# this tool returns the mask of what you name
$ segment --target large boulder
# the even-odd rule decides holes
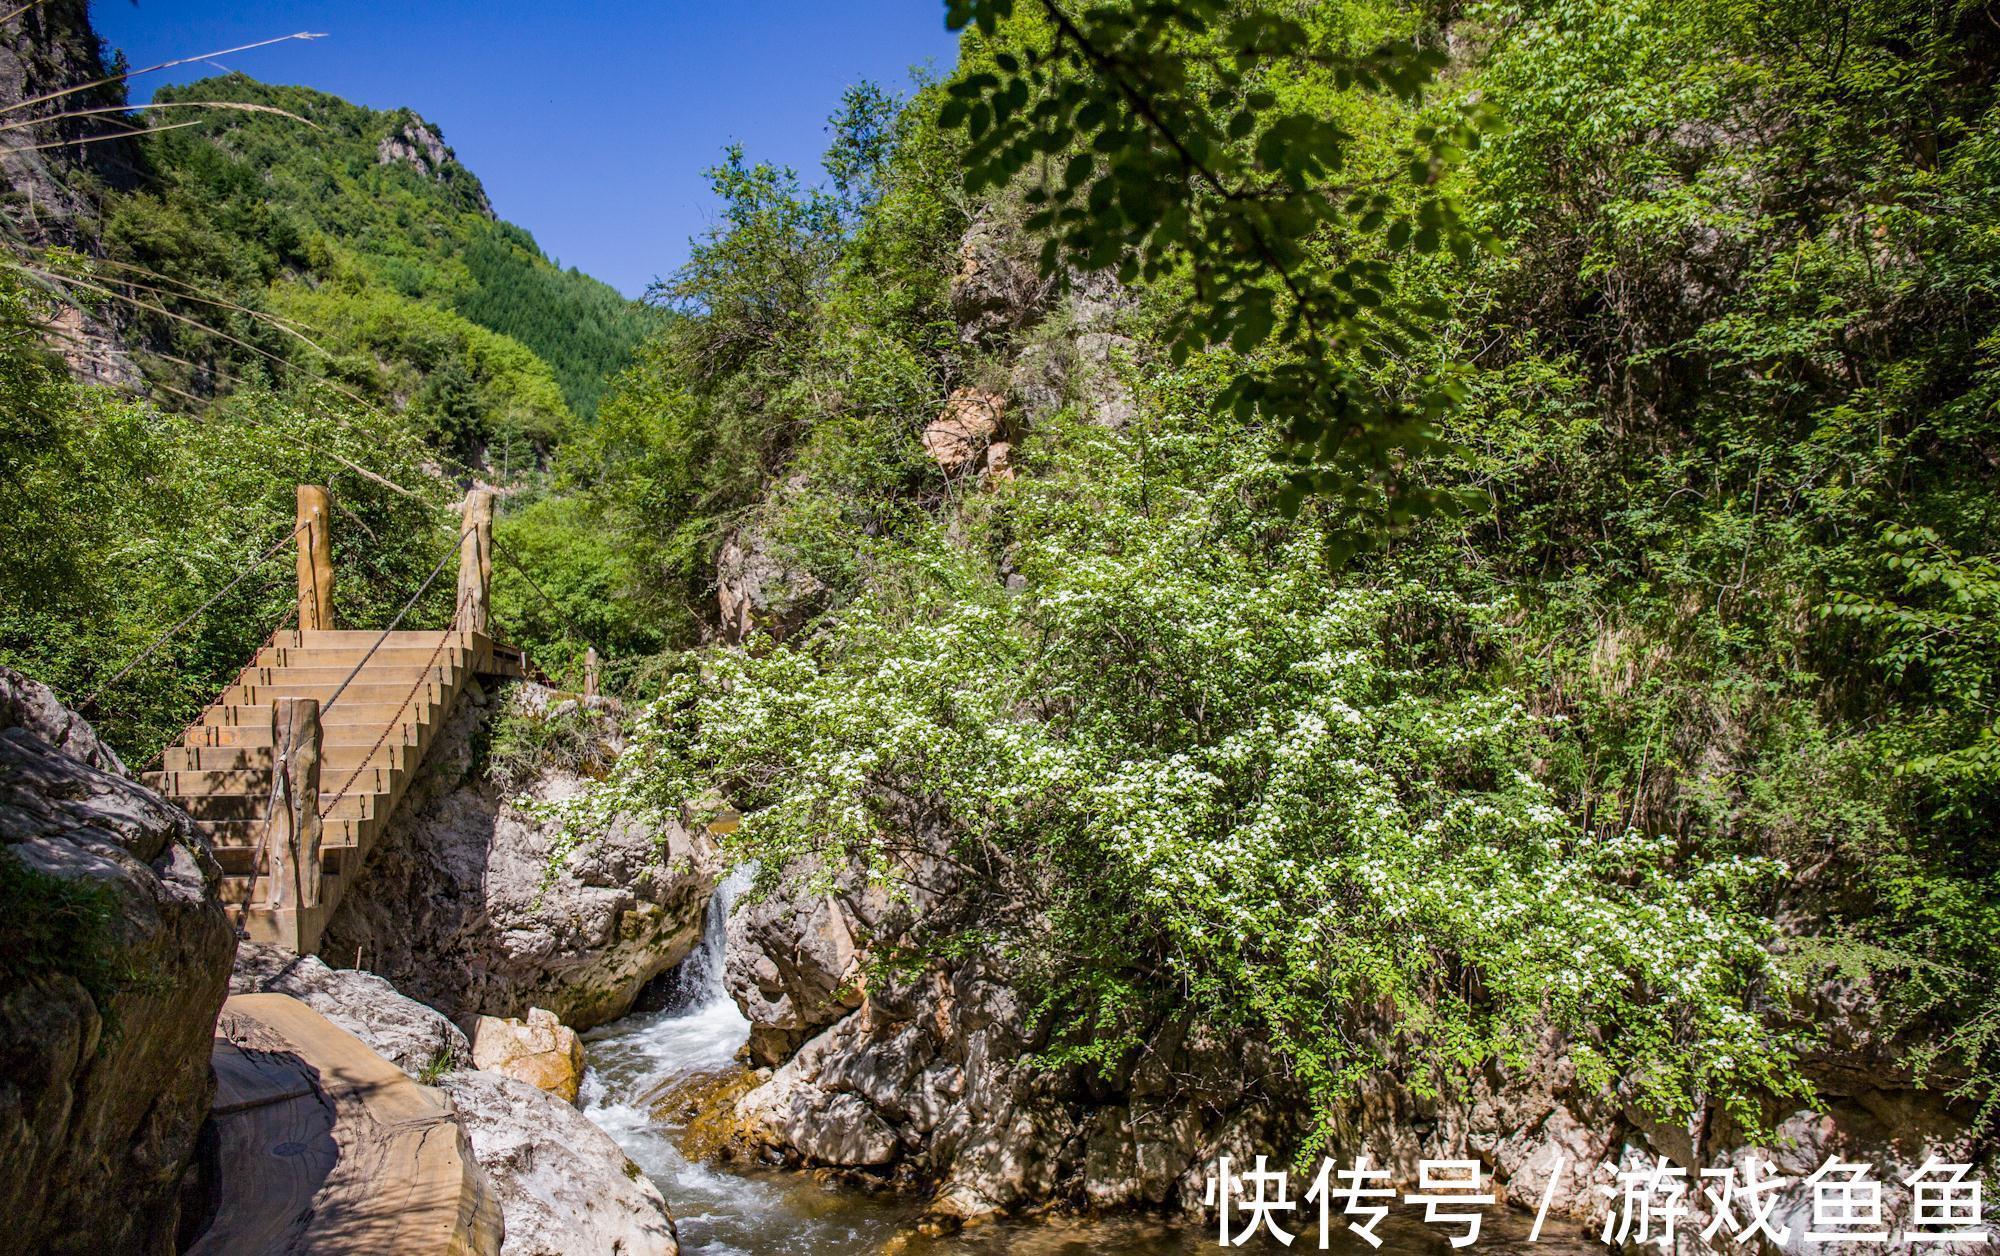
[[[245,943],[232,980],[238,992],[264,991],[288,994],[308,1004],[417,1080],[445,1090],[503,1214],[505,1234],[502,1256],[565,1256],[569,1253],[602,1252],[634,1256],[676,1253],[672,1216],[657,1191],[613,1141],[565,1100],[503,1074],[472,1070],[474,1049],[454,1024],[437,1011],[404,996],[376,974],[329,968],[318,958]]]
[[[129,777],[130,773],[114,750],[100,739],[90,724],[76,712],[65,707],[51,689],[8,668],[0,667],[0,729],[18,728],[31,732],[68,758],[114,776]]]
[[[570,849],[558,827],[518,805],[520,797],[545,802],[575,796],[618,750],[616,724],[608,714],[533,684],[513,686],[511,719],[582,742],[562,762],[535,769],[517,786],[490,773],[491,728],[503,701],[474,683],[438,735],[402,802],[330,921],[318,950],[332,962],[379,972],[405,992],[469,1027],[479,1015],[518,1017],[539,1006],[581,1030],[626,1014],[644,985],[679,962],[698,942],[718,863],[712,839],[630,817],[615,817],[605,832]]]
[[[833,895],[811,895],[799,890],[787,890],[746,901],[731,913],[727,926],[724,977],[727,990],[752,1024],[747,1050],[753,1064],[780,1064],[810,1038],[860,1005],[859,966],[855,916]]]
[[[526,1082],[571,1104],[577,1102],[585,1067],[585,1053],[578,1035],[545,1009],[532,1008],[526,1019],[480,1016],[473,1037],[474,1064],[481,1070],[495,1072]]]
[[[674,1256],[679,1251],[673,1219],[656,1188],[610,1137],[570,1105],[525,1082],[492,1072],[470,1071],[448,1075],[441,1084],[455,1102],[477,1158],[499,1195],[505,1222],[504,1256],[571,1256],[578,1253],[605,1253],[620,1256]]]
[[[215,1019],[226,993],[235,936],[218,899],[219,869],[185,813],[123,774],[114,755],[44,687],[0,667],[0,1216],[7,1217],[7,1251],[165,1253],[174,1249],[182,1181],[213,1094],[209,1057]]]
[[[280,993],[296,998],[358,1038],[412,1077],[429,1078],[450,1070],[473,1067],[473,1050],[465,1034],[441,1013],[398,992],[391,983],[376,974],[352,969],[332,969],[316,956],[300,956],[278,947],[246,941],[239,944],[229,993]]]

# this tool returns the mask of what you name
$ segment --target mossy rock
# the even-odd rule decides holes
[[[679,1148],[692,1161],[703,1161],[726,1157],[733,1149],[747,1145],[749,1135],[736,1115],[736,1101],[759,1084],[757,1075],[749,1069],[733,1068],[714,1072],[694,1074],[671,1083],[651,1104],[651,1114],[661,1123],[680,1128]]]

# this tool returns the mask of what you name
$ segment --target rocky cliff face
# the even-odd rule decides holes
[[[824,897],[789,891],[744,904],[729,922],[728,988],[752,1024],[747,1053],[760,1083],[730,1103],[739,1151],[930,1191],[937,1225],[1049,1203],[1198,1213],[1216,1160],[1287,1162],[1306,1137],[1312,1107],[1304,1086],[1264,1043],[1183,1017],[1152,1024],[1140,1049],[1104,1074],[1032,1062],[1048,1041],[1022,977],[996,949],[910,967],[927,919],[955,894],[948,862],[907,869],[914,892],[901,902],[849,875]],[[1802,1248],[1813,1191],[1802,1182],[1831,1154],[1874,1167],[1891,1225],[1909,1214],[1909,1190],[1899,1182],[1930,1154],[1966,1161],[1981,1151],[1961,1112],[1899,1072],[1871,1036],[1867,1000],[1830,986],[1817,1022],[1832,1046],[1813,1060],[1817,1107],[1775,1106],[1763,1116],[1777,1137],[1758,1145],[1719,1112],[1690,1129],[1662,1127],[1617,1092],[1606,1093],[1580,1080],[1564,1039],[1547,1034],[1529,1059],[1489,1068],[1449,1102],[1423,1097],[1393,1068],[1368,1076],[1330,1122],[1326,1152],[1346,1167],[1364,1154],[1401,1188],[1415,1185],[1420,1160],[1471,1157],[1482,1162],[1503,1201],[1532,1210],[1549,1191],[1550,1213],[1568,1238],[1598,1234],[1620,1169],[1648,1168],[1664,1158],[1691,1170],[1766,1157],[1791,1179],[1775,1211]],[[1127,368],[1143,348],[1122,330],[1130,301],[1108,280],[1079,277],[1060,293],[1034,280],[1033,268],[1009,253],[1005,233],[982,223],[966,234],[951,300],[965,340],[1007,359],[1005,394],[955,393],[923,437],[946,473],[973,476],[991,443],[1067,405],[1093,423],[1120,427],[1136,413]],[[1690,1201],[1691,1230],[1707,1225],[1706,1201]],[[1358,1036],[1383,1033],[1362,1016],[1349,1029]],[[801,885],[813,868],[792,868],[785,881]]]
[[[1181,1017],[1153,1025],[1141,1049],[1106,1076],[1040,1066],[1028,1058],[1048,1041],[1019,978],[997,952],[884,971],[870,959],[902,950],[927,903],[895,904],[855,881],[820,899],[781,895],[744,905],[730,922],[729,989],[753,1024],[749,1050],[761,1083],[733,1102],[739,1151],[931,1192],[931,1217],[940,1226],[1053,1202],[1091,1209],[1143,1208],[1199,1215],[1216,1159],[1286,1161],[1307,1132],[1305,1089],[1262,1043]],[[1582,1238],[1600,1233],[1621,1169],[1645,1169],[1664,1159],[1692,1170],[1765,1157],[1790,1179],[1773,1215],[1800,1240],[1782,1250],[1804,1252],[1813,1191],[1802,1182],[1831,1155],[1868,1164],[1884,1184],[1884,1214],[1892,1226],[1909,1217],[1909,1190],[1899,1182],[1932,1153],[1947,1161],[1978,1160],[1982,1148],[1960,1110],[1856,1052],[1824,1052],[1816,1061],[1817,1107],[1773,1107],[1765,1116],[1778,1137],[1755,1144],[1719,1113],[1694,1130],[1661,1126],[1616,1093],[1602,1093],[1580,1080],[1562,1038],[1552,1033],[1519,1065],[1489,1067],[1460,1098],[1442,1102],[1418,1095],[1394,1069],[1365,1077],[1354,1100],[1334,1115],[1326,1152],[1345,1167],[1362,1155],[1391,1171],[1397,1189],[1414,1188],[1420,1159],[1477,1158],[1502,1202],[1532,1212],[1552,1183],[1550,1236]],[[1833,1041],[1864,1042],[1865,1003],[1829,988],[1826,1025]],[[1711,1212],[1691,1203],[1692,1230],[1706,1226]],[[1724,1237],[1698,1250],[1739,1251]]]
[[[482,184],[460,163],[434,127],[420,118],[410,114],[398,128],[382,138],[377,147],[377,162],[382,165],[403,164],[424,178],[453,187],[464,200],[467,208],[489,218],[495,216]]]
[[[468,1026],[480,1015],[523,1018],[532,1006],[547,1009],[571,1027],[584,1028],[624,1015],[646,983],[679,962],[698,942],[718,863],[710,839],[625,821],[567,855],[557,876],[545,879],[560,838],[555,829],[527,812],[487,774],[483,746],[499,700],[473,685],[434,743],[394,818],[328,926],[320,952],[334,962],[379,972],[403,991]],[[571,796],[588,780],[576,769],[553,767],[532,776],[524,792],[541,801]],[[539,686],[519,685],[512,690],[520,719],[556,719],[562,699]],[[607,757],[616,741],[615,724],[603,719],[590,735],[603,740]]]
[[[61,116],[124,104],[123,88],[112,85],[72,93],[67,90],[107,78],[96,35],[89,26],[86,0],[45,0],[37,4],[14,6],[0,20],[0,107],[8,107],[11,129],[0,153],[0,217],[5,217],[11,236],[34,248],[58,246],[96,253],[95,231],[80,228],[93,214],[93,190],[102,186],[127,187],[139,181],[136,153],[129,141],[114,138],[129,129],[113,114]],[[126,354],[115,328],[99,314],[67,306],[60,313],[51,338],[78,378],[127,387],[138,385],[141,376]]]
[[[235,938],[217,896],[219,870],[186,814],[124,775],[116,757],[42,686],[0,667],[0,1017],[0,1213],[7,1221],[0,1251],[170,1253],[180,1220],[180,1186],[213,1094],[209,1059],[212,1030],[226,990]]]
[[[817,899],[786,892],[744,904],[729,922],[728,989],[752,1023],[748,1052],[754,1065],[777,1066],[734,1104],[740,1139],[757,1153],[804,1165],[827,1166],[932,1192],[931,1214],[943,1226],[1052,1201],[1103,1208],[1147,1206],[1179,1208],[1199,1199],[1209,1159],[1237,1142],[1256,1142],[1266,1152],[1297,1142],[1297,1096],[1272,1083],[1283,1071],[1257,1047],[1187,1023],[1159,1026],[1145,1052],[1108,1080],[1075,1068],[1046,1069],[1030,1057],[1047,1043],[1046,1027],[1031,1022],[1032,1004],[1001,954],[985,952],[916,969],[884,969],[870,960],[905,948],[938,900],[923,891],[904,898],[846,877],[833,892]],[[910,882],[944,891],[950,872],[940,864],[911,869]]]

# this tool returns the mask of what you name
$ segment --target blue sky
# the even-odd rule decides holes
[[[482,179],[500,215],[529,229],[549,254],[636,296],[653,277],[670,273],[687,255],[688,240],[712,223],[717,209],[701,173],[730,141],[741,141],[751,157],[791,165],[817,178],[827,118],[844,87],[863,78],[903,88],[914,65],[948,70],[955,52],[939,0],[673,0],[653,4],[589,0],[563,4],[517,0],[408,0],[394,5],[295,0],[92,0],[92,17],[100,35],[138,67],[303,30],[325,32],[328,38],[232,55],[221,64],[267,81],[311,86],[375,108],[410,106],[438,125],[463,162]],[[132,99],[145,100],[158,85],[217,74],[213,65],[194,65],[141,77],[132,83]]]

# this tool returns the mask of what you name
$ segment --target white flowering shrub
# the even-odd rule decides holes
[[[1512,1057],[1547,1023],[1566,1029],[1586,1081],[1624,1084],[1663,1116],[1715,1098],[1754,1125],[1751,1095],[1799,1089],[1787,1048],[1756,1013],[1758,995],[1775,981],[1755,900],[1780,866],[1758,858],[1696,858],[1667,837],[1588,835],[1535,774],[1553,736],[1486,665],[1505,607],[1397,575],[1356,583],[1331,571],[1319,526],[1271,512],[1272,474],[1254,444],[1190,420],[1121,438],[1090,429],[1062,433],[1062,464],[967,508],[951,544],[937,537],[882,565],[894,573],[797,644],[702,655],[644,715],[610,780],[569,807],[571,830],[586,833],[619,808],[740,808],[737,853],[771,870],[803,862],[827,876],[858,863],[888,881],[919,834],[946,834],[966,894],[1012,905],[970,916],[1024,962],[1053,1031],[1048,1059],[1116,1069],[1160,1012],[1182,1006],[1271,1041],[1324,1108],[1339,1103],[1364,1071],[1391,1066],[1421,1092],[1447,1091],[1494,1057]],[[982,553],[1005,552],[1028,584],[1009,592]]]

